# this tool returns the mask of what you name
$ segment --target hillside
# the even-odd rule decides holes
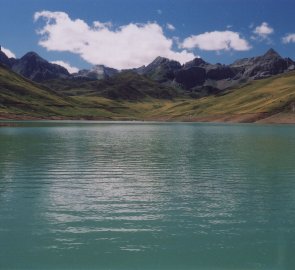
[[[163,98],[170,99],[178,95],[177,91],[160,85],[148,79],[132,73],[122,73],[114,80],[110,81],[106,80],[102,81],[72,81],[62,80],[52,81],[51,88],[31,81],[15,73],[0,63],[0,119],[136,119],[139,114],[135,106],[136,101],[143,102],[143,100],[153,103],[156,98]],[[56,88],[57,91],[51,90]]]
[[[149,116],[157,118],[160,114],[165,119],[175,119],[193,121],[205,121],[254,122],[258,121],[263,122],[290,122],[295,123],[295,72],[290,72],[285,74],[276,76],[266,79],[254,81],[243,85],[238,88],[231,89],[218,94],[209,96],[199,99],[186,99],[163,104],[157,109],[149,113]]]
[[[0,65],[0,119],[89,119],[122,120],[159,120],[182,121],[215,121],[248,122],[262,121],[267,122],[290,122],[295,123],[295,72],[290,72],[265,79],[252,81],[241,86],[198,99],[194,99],[174,89],[163,86],[159,87],[157,83],[141,76],[128,73],[121,73],[112,80],[72,82],[72,85],[60,80],[51,82],[51,88],[35,83],[20,76]]]
[[[100,80],[80,79],[67,79],[61,80],[61,79],[46,81],[43,83],[54,90],[69,96],[100,96],[115,100],[127,100],[134,101],[148,98],[165,99],[171,99],[179,96],[183,96],[187,95],[183,91],[181,92],[174,88],[165,86],[150,79],[129,71],[122,72],[110,78]]]
[[[9,70],[1,64],[0,67],[0,115],[4,118],[10,115],[31,116],[41,117],[42,116],[50,117],[58,114],[55,108],[72,107],[71,102],[63,96],[45,87],[24,78]]]

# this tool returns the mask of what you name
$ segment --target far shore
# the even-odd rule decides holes
[[[0,126],[9,126],[14,125],[10,121],[34,121],[59,120],[88,121],[86,120],[93,121],[147,121],[170,122],[198,122],[221,123],[249,123],[272,124],[295,124],[295,113],[279,113],[271,115],[264,113],[255,113],[251,114],[226,114],[214,115],[195,117],[188,117],[170,118],[167,116],[151,118],[139,119],[123,118],[125,117],[113,119],[111,118],[87,117],[81,117],[77,118],[73,117],[61,117],[57,116],[43,117],[24,115],[0,114]]]

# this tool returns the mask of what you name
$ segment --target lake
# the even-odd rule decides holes
[[[295,126],[280,125],[230,124],[107,122],[46,122],[13,122],[14,126],[0,127],[0,269],[79,269],[124,270],[147,269],[151,270],[196,269],[204,270],[227,269],[244,270],[295,269]]]

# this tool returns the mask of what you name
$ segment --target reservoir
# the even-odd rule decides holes
[[[295,125],[265,125],[243,124],[122,122],[52,122],[35,122],[15,122],[0,128],[0,269],[89,269],[112,270],[185,270],[189,269],[212,270],[244,270],[295,269]]]

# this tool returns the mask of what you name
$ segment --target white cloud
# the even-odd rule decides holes
[[[59,65],[67,69],[69,73],[76,73],[80,70],[76,67],[72,66],[67,62],[61,61],[62,60],[58,60],[56,61],[51,61],[51,63]]]
[[[112,22],[107,22],[103,23],[98,21],[94,21],[93,24],[95,28],[102,28],[100,29],[107,28],[111,28],[113,26]]]
[[[284,37],[283,37],[282,41],[284,41],[282,42],[286,44],[288,43],[292,43],[290,42],[295,43],[295,33],[290,33],[292,34],[288,34]]]
[[[260,37],[260,38],[265,39],[271,34],[275,31],[274,30],[273,28],[269,26],[267,22],[263,22],[260,26],[258,26],[254,29],[253,33]]]
[[[10,50],[4,47],[1,47],[1,49],[8,58],[16,58],[16,55]]]
[[[173,31],[176,29],[171,23],[167,23],[166,26],[167,29]]]
[[[189,49],[198,48],[202,50],[212,51],[229,50],[243,51],[251,49],[251,47],[245,39],[241,38],[239,33],[230,31],[215,31],[211,32],[206,32],[202,34],[197,35],[193,35],[185,39],[180,47]]]
[[[176,60],[183,63],[193,59],[195,55],[185,50],[179,51],[173,50],[174,41],[164,35],[162,27],[155,23],[137,24],[131,23],[112,30],[110,23],[94,22],[92,26],[80,19],[72,20],[65,12],[57,12],[43,11],[35,13],[34,17],[35,21],[44,18],[45,24],[37,33],[42,36],[38,44],[51,51],[68,51],[79,55],[86,61],[92,64],[101,64],[118,69],[122,69],[138,67],[149,63],[158,56],[161,56]]]
[[[161,9],[158,9],[157,12],[160,16],[162,13],[163,13]]]

